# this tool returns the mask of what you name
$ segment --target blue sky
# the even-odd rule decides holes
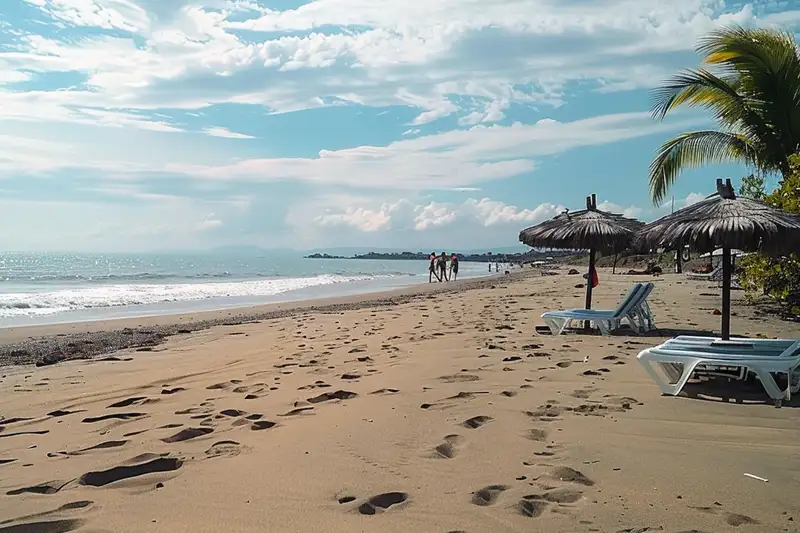
[[[648,198],[647,167],[657,147],[675,133],[711,126],[704,114],[686,111],[658,124],[649,118],[649,89],[679,69],[698,65],[693,50],[697,37],[720,25],[732,23],[800,28],[800,3],[791,1],[738,3],[712,0],[319,0],[2,0],[0,11],[0,241],[0,249],[94,251],[193,249],[235,244],[303,248],[346,246],[470,249],[515,244],[518,231],[568,208],[580,208],[586,195],[595,192],[603,206],[649,221],[670,208],[653,206]],[[712,191],[716,177],[741,178],[744,168],[719,166],[685,173],[673,190],[677,207]]]

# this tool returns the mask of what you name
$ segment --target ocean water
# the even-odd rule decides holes
[[[69,254],[47,253],[0,253],[0,327],[170,314],[382,291],[428,282],[426,261],[304,259],[300,254],[264,252],[260,253],[150,254]],[[463,262],[459,272],[459,279],[488,274],[486,264]]]

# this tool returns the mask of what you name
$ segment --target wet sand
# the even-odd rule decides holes
[[[227,322],[165,337],[142,352],[133,347],[89,360],[73,360],[39,368],[27,364],[0,368],[0,533],[189,531],[204,532],[523,532],[652,532],[796,531],[800,513],[800,462],[795,458],[800,435],[796,402],[777,410],[758,386],[709,382],[691,385],[682,397],[663,397],[634,358],[638,351],[676,333],[707,333],[719,329],[719,291],[714,285],[668,275],[656,279],[600,273],[595,308],[613,308],[633,281],[655,281],[650,301],[660,332],[646,336],[536,335],[542,311],[583,306],[581,276],[521,276],[458,287],[428,289],[290,309],[248,310],[243,315],[175,317],[18,330],[2,339],[8,345],[47,335],[91,335],[128,328],[175,328],[209,319]],[[734,302],[733,332],[744,335],[800,336],[798,324],[758,315]]]

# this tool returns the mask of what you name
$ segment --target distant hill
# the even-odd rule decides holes
[[[401,254],[407,251],[407,249],[360,246],[340,247],[318,248],[302,251],[304,255],[324,255],[351,258],[357,255],[365,255],[369,253],[390,254]],[[509,246],[479,248],[459,249],[456,253],[467,255],[478,255],[491,252],[493,254],[519,254],[524,253],[530,250],[527,246],[521,245]],[[424,254],[435,250],[439,253],[443,251],[448,252],[452,252],[453,248],[421,247],[416,250]]]
[[[544,259],[548,257],[557,258],[576,255],[574,251],[546,251],[530,250],[523,253],[456,253],[460,261],[471,262],[500,262],[527,263]],[[315,253],[304,257],[311,259],[352,259],[375,260],[415,260],[428,261],[430,252],[379,252],[371,251],[371,252],[349,256],[335,255],[324,253]]]

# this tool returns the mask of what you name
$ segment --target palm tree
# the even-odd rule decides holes
[[[684,133],[664,143],[650,166],[649,178],[651,198],[657,205],[664,200],[669,189],[683,170],[711,163],[742,163],[762,173],[779,173],[784,176],[790,172],[788,158],[800,150],[800,56],[793,34],[784,31],[768,29],[748,29],[738,26],[730,26],[715,31],[700,40],[697,50],[709,68],[684,70],[654,92],[653,117],[661,121],[671,110],[682,105],[703,107],[711,111],[719,129]]]

